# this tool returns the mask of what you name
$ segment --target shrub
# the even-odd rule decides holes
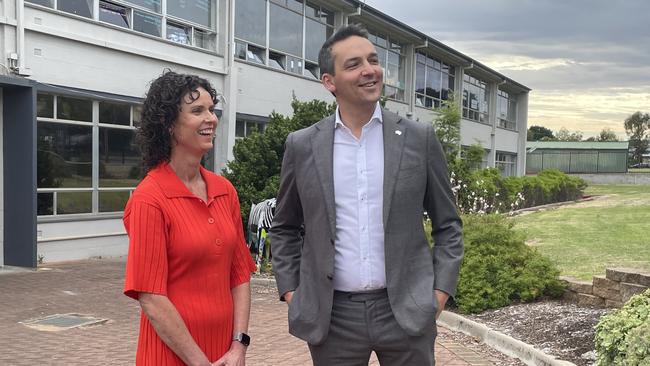
[[[545,295],[556,297],[563,293],[564,288],[558,278],[559,270],[545,257],[525,244],[523,236],[512,228],[514,224],[502,215],[463,215],[465,251],[455,302],[462,312],[473,313],[492,308],[503,307],[515,301],[528,302]]]
[[[633,296],[621,309],[617,309],[602,317],[596,326],[595,345],[597,356],[597,366],[645,366],[650,365],[650,289],[643,293]]]

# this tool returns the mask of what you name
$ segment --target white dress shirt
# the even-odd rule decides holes
[[[335,289],[341,291],[364,291],[386,287],[384,244],[383,205],[384,147],[383,145],[382,113],[378,102],[369,122],[363,126],[360,138],[356,138],[348,127],[343,124],[337,107],[333,154],[333,170],[336,217],[335,259],[333,284]]]

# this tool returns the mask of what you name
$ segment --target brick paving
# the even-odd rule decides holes
[[[139,305],[122,294],[124,258],[116,259],[92,260],[41,266],[37,271],[10,271],[0,268],[0,365],[7,366],[38,365],[133,365],[138,331]],[[253,287],[253,301],[250,331],[253,342],[247,354],[247,366],[294,366],[311,365],[308,349],[304,342],[287,334],[286,304],[278,302],[273,282],[256,281]],[[102,325],[77,328],[56,332],[39,331],[26,327],[18,322],[63,313],[75,313],[110,319]],[[438,366],[476,366],[493,365],[488,356],[479,354],[455,342],[444,340],[444,334],[451,332],[443,328],[438,328],[443,339],[436,344],[436,358]],[[370,365],[380,365],[373,356]]]

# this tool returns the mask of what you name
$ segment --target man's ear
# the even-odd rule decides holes
[[[328,73],[324,73],[321,77],[321,82],[324,86],[329,92],[334,93],[336,92],[336,87],[334,81],[334,79],[332,75]]]

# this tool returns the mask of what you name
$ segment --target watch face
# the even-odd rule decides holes
[[[239,342],[243,344],[245,346],[249,346],[250,342],[250,336],[245,333],[238,333],[234,338],[234,340]]]

